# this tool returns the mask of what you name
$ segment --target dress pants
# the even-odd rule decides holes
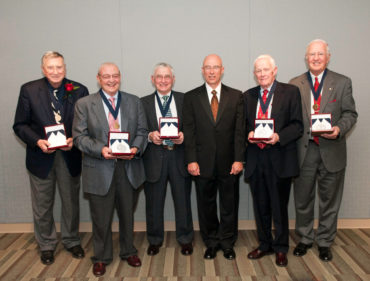
[[[147,237],[150,244],[155,245],[162,245],[164,238],[164,207],[168,180],[170,183],[172,196],[175,210],[176,238],[180,244],[184,244],[191,243],[194,237],[190,197],[191,193],[191,177],[185,177],[181,175],[178,169],[178,165],[175,151],[164,150],[162,164],[160,179],[155,183],[146,182],[144,188],[146,200],[146,213]]]
[[[55,154],[53,165],[46,179],[43,179],[29,173],[34,224],[35,238],[41,251],[51,250],[54,251],[58,243],[54,220],[53,211],[56,186],[58,186],[58,190],[61,200],[61,231],[62,243],[67,249],[80,244],[80,239],[78,234],[79,224],[79,202],[80,180],[80,176],[72,177],[69,172],[68,168],[63,157],[62,152],[57,150]]]
[[[116,208],[119,220],[119,235],[120,251],[119,255],[122,259],[137,254],[137,251],[133,244],[133,214],[134,190],[127,177],[124,165],[126,160],[117,160],[115,164],[115,168],[111,184],[108,193],[103,196],[93,194],[89,194],[89,200],[90,210],[93,226],[93,236],[94,256],[91,258],[93,263],[100,262],[108,264],[112,262],[113,258],[113,250],[112,231],[111,227],[112,223],[114,208]]]
[[[300,171],[300,176],[295,180],[294,187],[294,191],[296,214],[296,232],[301,238],[301,243],[310,244],[315,240],[315,236],[313,228],[314,222],[314,213],[316,189],[316,178],[318,183],[317,189],[319,204],[319,223],[316,235],[316,241],[319,247],[330,247],[335,238],[337,230],[337,222],[338,214],[342,198],[343,192],[345,169],[333,173],[328,171],[325,167],[322,161],[319,147],[314,142],[310,141],[303,164]]]
[[[277,177],[268,154],[269,154],[269,148],[266,148],[260,151],[255,170],[250,179],[250,186],[253,199],[254,211],[256,221],[258,237],[260,242],[259,249],[262,251],[267,251],[272,249],[276,252],[280,252],[287,253],[289,249],[289,233],[288,210],[288,206],[291,184],[291,178],[281,178]],[[272,220],[275,228],[274,239],[272,236]]]
[[[220,247],[223,249],[232,248],[236,242],[237,236],[237,217],[238,205],[235,201],[239,194],[237,181],[240,177],[233,175],[222,176],[216,175],[211,178],[206,178],[199,176],[195,177],[197,201],[198,212],[200,231],[201,235],[206,247]],[[219,201],[220,219],[218,218],[217,199],[217,191],[219,194]]]

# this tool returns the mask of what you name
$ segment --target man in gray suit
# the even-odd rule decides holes
[[[145,180],[144,166],[141,157],[147,143],[147,133],[145,112],[138,97],[124,92],[119,91],[121,75],[117,66],[112,63],[105,63],[100,66],[97,79],[102,88],[97,93],[81,99],[75,106],[75,116],[73,124],[73,136],[75,145],[84,153],[82,169],[82,180],[84,192],[88,195],[93,226],[93,235],[94,255],[92,259],[94,264],[93,272],[96,277],[104,274],[106,265],[112,261],[113,257],[111,223],[115,206],[119,219],[119,226],[120,256],[122,260],[126,260],[132,266],[140,266],[141,262],[137,255],[137,251],[133,244],[133,204],[134,189],[138,188]],[[129,143],[131,155],[119,156],[113,155],[112,150],[108,146],[108,134],[113,131],[129,132]]]
[[[170,181],[172,196],[175,208],[176,238],[181,246],[181,253],[184,255],[190,255],[193,251],[192,243],[193,235],[193,227],[190,198],[191,190],[191,179],[185,168],[184,153],[184,135],[182,131],[182,114],[183,94],[172,90],[175,79],[172,67],[166,63],[160,63],[155,66],[151,80],[157,91],[141,99],[147,116],[149,133],[148,137],[149,143],[143,157],[147,180],[144,188],[146,199],[146,211],[147,237],[150,245],[147,250],[148,255],[156,255],[163,242],[164,236],[164,221],[163,216],[167,185],[167,181]],[[161,139],[159,127],[159,117],[178,117],[178,124],[179,138],[170,140],[165,140]]]
[[[318,246],[320,260],[329,261],[333,258],[330,247],[334,241],[337,229],[337,219],[343,192],[344,179],[346,163],[346,135],[356,122],[358,116],[355,107],[355,102],[352,95],[352,86],[350,78],[326,69],[330,59],[328,44],[319,38],[309,43],[306,52],[306,60],[309,71],[291,80],[290,83],[299,87],[301,95],[304,127],[304,133],[298,144],[298,150],[300,165],[300,175],[295,181],[294,190],[296,213],[296,231],[301,239],[293,253],[297,256],[304,256],[315,240]],[[311,136],[311,114],[331,113],[333,131],[317,137]],[[319,224],[315,239],[313,228],[316,179],[318,183],[319,211]]]

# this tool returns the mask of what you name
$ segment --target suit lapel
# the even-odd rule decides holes
[[[258,100],[258,96],[260,89],[260,87],[256,87],[250,93],[252,98],[251,98],[247,109],[249,113],[249,117],[252,121],[253,120],[256,118],[256,113]]]
[[[278,114],[276,113],[280,112],[280,109],[282,105],[282,99],[284,98],[282,95],[281,86],[279,82],[277,80],[276,82],[277,84],[275,90],[273,94],[273,97],[271,111],[271,118],[276,119],[278,116]]]
[[[100,96],[99,92],[96,94],[91,106],[92,108],[92,110],[96,116],[97,123],[100,123],[100,125],[104,130],[107,136],[109,132],[109,126],[108,122],[107,117],[104,110],[103,102]],[[103,119],[102,117],[103,115]]]
[[[179,120],[179,130],[182,126],[182,103],[180,103],[179,97],[177,93],[173,92],[173,96],[175,100],[175,103],[177,112],[177,116]]]
[[[45,81],[42,81],[42,84],[40,84],[38,95],[39,95],[39,100],[41,104],[41,109],[42,107],[45,111],[45,116],[47,116],[48,121],[54,124],[56,123],[53,111],[51,105],[51,100],[48,87]]]
[[[328,103],[332,98],[334,87],[334,81],[332,77],[331,72],[328,70],[324,83],[322,92],[322,96],[321,101],[319,113],[325,113],[325,108]]]
[[[302,100],[303,104],[303,108],[301,109],[305,112],[303,112],[303,116],[307,116],[308,119],[310,119],[311,113],[311,97],[312,93],[311,92],[311,88],[308,80],[306,75],[306,73],[301,81],[303,91],[301,93]]]
[[[206,88],[205,83],[201,89],[200,88],[199,97],[199,102],[204,109],[207,115],[212,123],[215,123],[212,113],[210,104]]]
[[[149,103],[149,110],[146,111],[149,112],[149,115],[147,116],[148,120],[150,123],[150,127],[159,130],[159,126],[156,113],[156,107],[155,102],[156,104],[156,100],[155,91],[150,97],[148,101]]]
[[[217,114],[216,123],[219,121],[224,110],[225,109],[230,97],[229,96],[227,93],[227,88],[226,90],[225,86],[221,85],[221,87],[220,100]]]

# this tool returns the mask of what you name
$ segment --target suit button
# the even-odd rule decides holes
[[[307,146],[309,145],[305,145],[305,148],[309,147]]]
[[[310,134],[309,130],[307,133],[308,134]]]

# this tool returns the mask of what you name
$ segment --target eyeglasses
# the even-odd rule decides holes
[[[313,58],[316,56],[321,57],[323,57],[327,54],[323,52],[311,52],[313,53],[308,53],[308,57]]]
[[[211,69],[214,70],[219,70],[223,67],[219,65],[212,66],[208,65],[205,66],[203,66],[203,69],[206,71],[210,71]]]
[[[172,76],[170,75],[163,75],[165,76],[161,75],[156,75],[155,78],[157,80],[163,80],[168,81],[172,79]]]
[[[99,74],[100,77],[104,80],[109,80],[110,78],[114,79],[118,79],[120,78],[120,74],[115,74],[111,75],[107,74],[102,74],[104,75]]]

